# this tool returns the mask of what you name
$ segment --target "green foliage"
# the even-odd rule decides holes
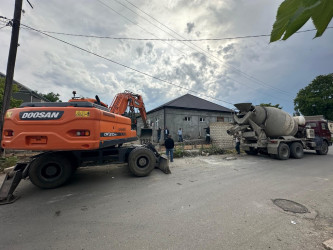
[[[199,153],[200,155],[204,154],[215,155],[220,154],[224,154],[225,152],[225,150],[220,148],[213,145],[209,145],[211,146],[207,148],[202,147],[204,146],[202,144],[200,150],[199,148]]]
[[[179,158],[184,157],[185,152],[184,148],[184,144],[181,144],[180,147],[176,147],[174,151],[174,158]]]
[[[60,94],[51,92],[46,94],[36,92],[39,94],[39,95],[47,99],[51,102],[62,102],[59,98]]]
[[[297,95],[294,101],[295,110],[301,112],[304,116],[317,115],[324,115],[325,118],[329,120],[333,120],[333,73],[328,75],[322,75],[318,76],[306,87],[300,90]]]
[[[6,158],[2,157],[0,159],[0,172],[1,172],[6,168],[14,166],[17,163],[18,159],[16,156],[12,156],[8,157],[4,157]]]
[[[3,101],[4,92],[5,86],[5,78],[0,78],[0,110],[2,109]],[[19,107],[21,105],[22,101],[23,100],[18,100],[11,97],[10,103],[10,107],[9,108]],[[13,84],[12,89],[12,93],[14,93],[18,91],[18,88],[16,84]]]
[[[316,37],[321,36],[325,31],[333,16],[333,0],[284,0],[279,7],[277,13],[276,20],[273,26],[271,34],[270,43],[279,40],[283,36],[283,40],[287,39],[296,32],[311,18],[317,30]]]
[[[280,109],[284,108],[279,106],[281,105],[280,104],[276,104],[274,105],[270,103],[261,103],[260,106],[265,107],[272,107]]]

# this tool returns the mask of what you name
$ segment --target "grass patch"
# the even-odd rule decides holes
[[[3,172],[4,169],[10,167],[15,166],[18,160],[19,159],[15,156],[10,156],[8,157],[1,157],[0,160],[0,172]]]
[[[213,145],[210,145],[212,146],[208,148],[204,148],[202,144],[202,147],[200,149],[200,154],[207,154],[212,155],[225,154],[226,152],[226,150],[220,148]]]
[[[179,158],[184,157],[185,153],[184,145],[182,142],[182,144],[174,149],[174,158]]]

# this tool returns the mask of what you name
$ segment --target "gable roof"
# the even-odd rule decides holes
[[[46,102],[51,102],[48,99],[40,95],[34,91],[22,84],[14,80],[13,79],[13,84],[16,84],[18,88],[18,91],[16,93],[27,93],[34,97],[42,100]],[[0,71],[0,76],[1,78],[5,78],[7,76],[1,72]],[[14,94],[15,94],[15,93],[11,93]]]
[[[146,113],[148,113],[148,114],[159,110],[168,107],[172,108],[187,109],[205,110],[208,111],[229,112],[233,112],[233,110],[227,108],[222,106],[203,99],[192,95],[190,94],[186,94],[166,103]]]

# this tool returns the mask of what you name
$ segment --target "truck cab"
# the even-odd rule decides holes
[[[314,130],[315,136],[321,137],[326,139],[329,145],[333,144],[332,143],[331,140],[331,133],[328,127],[328,125],[326,121],[318,120],[309,120],[311,121],[306,121],[305,127],[310,127]]]

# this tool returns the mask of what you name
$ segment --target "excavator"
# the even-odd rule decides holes
[[[73,97],[68,102],[42,103],[23,103],[19,108],[9,109],[5,115],[1,145],[5,149],[38,151],[43,153],[32,156],[28,162],[17,163],[13,170],[6,175],[0,190],[0,204],[6,204],[13,203],[18,197],[12,194],[22,179],[29,178],[33,184],[42,189],[56,188],[65,184],[71,177],[77,168],[87,163],[97,165],[105,163],[127,163],[131,172],[136,176],[141,177],[149,175],[155,167],[160,169],[167,174],[171,173],[167,159],[160,155],[150,142],[152,131],[147,123],[147,117],[144,103],[142,97],[129,91],[117,94],[109,107],[98,98],[97,94],[94,98],[87,98],[75,97],[77,92],[73,91]],[[126,145],[126,143],[138,140],[136,129],[135,108],[139,109],[144,125],[141,132],[141,139],[144,145]]]

